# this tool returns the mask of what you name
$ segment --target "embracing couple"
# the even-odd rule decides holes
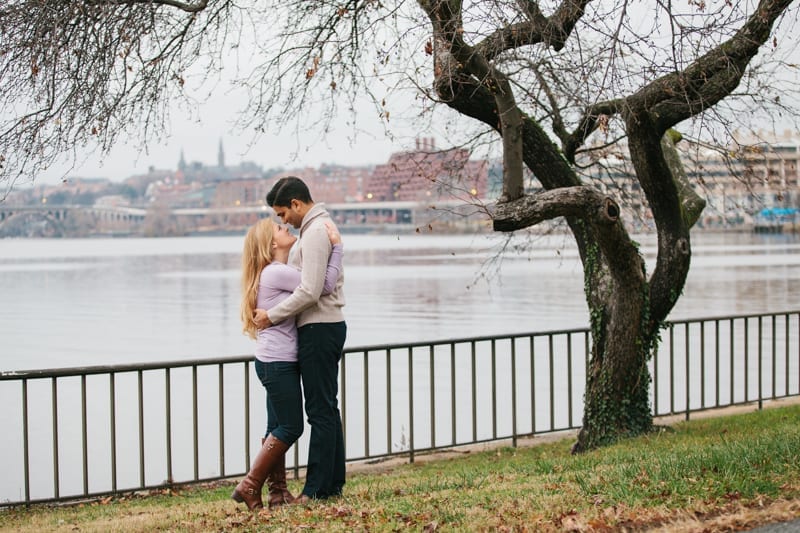
[[[246,234],[242,260],[242,293],[241,316],[244,332],[256,341],[255,370],[267,393],[267,426],[262,445],[247,475],[235,488],[231,498],[253,510],[263,507],[261,493],[264,482],[269,486],[269,507],[290,503],[301,503],[340,495],[345,482],[345,457],[343,433],[338,403],[338,367],[346,336],[346,325],[342,312],[344,301],[343,291],[342,246],[339,234],[323,204],[315,204],[305,183],[297,177],[284,177],[275,183],[265,200],[281,220],[299,230],[299,239],[290,233],[287,227],[267,219],[260,220]],[[309,444],[306,479],[302,494],[295,499],[288,490],[286,483],[285,453],[303,432],[303,394],[311,432]],[[296,240],[297,244],[290,257],[290,251]]]

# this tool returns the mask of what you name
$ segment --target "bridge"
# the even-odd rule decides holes
[[[0,237],[7,236],[33,237],[40,236],[59,237],[69,235],[82,227],[94,229],[89,233],[104,232],[109,234],[118,233],[127,234],[139,227],[145,219],[147,211],[141,208],[109,206],[47,205],[10,205],[0,204]]]
[[[0,236],[67,236],[75,234],[106,235],[181,235],[187,234],[242,231],[259,219],[274,216],[272,209],[264,205],[192,208],[171,208],[152,205],[148,207],[55,205],[0,205]],[[427,224],[432,218],[452,222],[464,220],[470,209],[474,211],[475,207],[459,200],[435,201],[435,208],[430,204],[410,201],[394,202],[369,202],[325,204],[335,222],[346,232],[370,232],[397,226],[416,227]]]

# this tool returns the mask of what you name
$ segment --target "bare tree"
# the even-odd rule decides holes
[[[207,75],[218,70],[220,50],[225,50],[234,13],[234,3],[229,1],[187,0],[90,0],[72,1],[50,0],[1,0],[0,6],[0,174],[0,200],[17,180],[34,180],[37,174],[65,156],[76,162],[84,148],[96,148],[106,153],[127,133],[139,138],[152,140],[165,132],[169,101],[178,98],[189,99],[183,88],[192,69]]]
[[[213,0],[0,1],[0,92],[4,110],[0,146],[4,160],[3,179],[12,181],[59,154],[93,141],[106,150],[122,132],[136,126],[141,134],[163,125],[169,99],[188,97],[182,88],[187,75],[214,72],[239,44],[247,67],[236,80],[250,97],[240,125],[254,131],[316,123],[323,136],[337,111],[353,117],[359,100],[367,97],[388,129],[398,119],[437,125],[444,120],[463,139],[500,144],[503,158],[503,194],[491,211],[495,231],[511,232],[563,217],[575,238],[583,264],[592,335],[583,425],[574,449],[580,451],[652,429],[648,364],[662,325],[683,290],[691,259],[690,230],[704,207],[674,153],[681,129],[695,136],[726,131],[712,125],[738,120],[734,112],[747,109],[750,116],[788,111],[784,81],[798,73],[780,54],[795,47],[777,32],[796,21],[798,3],[791,0],[690,1],[576,0],[541,2],[530,0],[419,0],[415,2],[367,0],[252,2]],[[657,228],[658,252],[654,271],[648,275],[641,255],[623,223],[619,199],[601,193],[583,169],[613,150],[629,160]],[[530,193],[523,179],[525,166],[543,188]],[[407,89],[417,95],[411,103],[398,97]]]

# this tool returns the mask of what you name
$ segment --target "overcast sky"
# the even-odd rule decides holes
[[[141,139],[121,140],[109,154],[102,156],[98,153],[82,156],[75,169],[66,165],[56,166],[36,177],[36,183],[58,183],[65,174],[69,177],[106,177],[116,182],[135,174],[146,173],[151,166],[157,169],[176,169],[182,150],[187,163],[196,161],[208,165],[216,165],[220,139],[223,143],[227,165],[235,165],[243,161],[254,162],[265,169],[279,167],[287,168],[318,167],[325,163],[355,166],[385,163],[392,153],[413,148],[415,136],[435,137],[437,148],[445,148],[463,140],[472,121],[460,118],[445,106],[440,106],[424,120],[418,119],[423,104],[411,94],[402,95],[403,101],[393,94],[386,109],[392,112],[391,124],[383,123],[373,103],[357,104],[358,131],[352,126],[353,114],[342,110],[323,139],[310,122],[299,134],[291,128],[278,132],[267,132],[251,145],[251,134],[237,130],[235,124],[244,99],[238,98],[229,88],[217,86],[208,102],[199,106],[191,115],[185,108],[171,106],[167,138],[148,140],[145,150],[140,150]],[[394,137],[393,141],[385,133],[387,126]],[[429,129],[430,124],[437,124],[438,132]],[[793,25],[789,24],[782,27],[783,34]],[[456,127],[447,127],[455,121],[461,123]],[[372,90],[377,93],[381,88],[373,85]],[[306,117],[316,116],[309,109]],[[227,79],[223,69],[222,79]]]
[[[320,142],[317,135],[298,135],[291,131],[264,135],[251,147],[251,135],[238,131],[234,124],[235,114],[226,112],[223,106],[211,102],[198,108],[197,116],[189,116],[188,111],[172,110],[169,136],[161,142],[148,142],[146,150],[139,151],[137,138],[121,142],[105,157],[97,153],[86,156],[84,162],[73,169],[66,165],[54,167],[48,172],[37,177],[37,184],[58,184],[65,171],[69,177],[104,177],[118,182],[132,175],[146,173],[151,166],[157,169],[176,169],[182,149],[187,163],[197,161],[207,165],[216,165],[220,139],[223,144],[227,165],[235,165],[243,161],[254,162],[265,169],[277,167],[291,168],[316,167],[326,163],[354,166],[385,163],[392,152],[405,150],[413,145],[413,134],[404,141],[388,139],[379,118],[368,112],[363,112],[359,131],[355,131],[342,118],[335,123],[335,128]]]

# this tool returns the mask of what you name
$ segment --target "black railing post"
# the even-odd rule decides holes
[[[430,438],[431,448],[436,448],[436,435],[435,412],[435,380],[434,351],[434,346],[430,344],[429,349],[429,392],[430,402],[429,406],[430,422]]]
[[[670,414],[675,414],[675,407],[674,403],[675,393],[674,359],[675,355],[674,344],[674,324],[669,324],[669,340],[670,344],[669,359],[670,387]]]
[[[59,466],[59,454],[58,431],[58,423],[57,388],[57,377],[52,377],[51,380],[52,408],[51,406],[52,418],[53,446],[54,492],[54,497],[58,499],[60,495],[59,476],[60,471]]]
[[[759,410],[763,409],[763,335],[763,321],[761,315],[758,318],[758,354],[757,352],[758,359],[758,363],[757,367],[758,371],[758,385],[757,389],[758,395],[758,408]]]
[[[691,408],[690,399],[690,347],[689,324],[687,321],[684,325],[685,345],[685,400],[686,408],[685,419],[689,421]]]
[[[341,390],[340,399],[341,409],[340,414],[342,426],[343,439],[346,444],[347,438],[347,394],[346,363],[346,355],[343,351],[340,358],[340,392]]]
[[[573,383],[572,376],[572,338],[571,334],[567,333],[567,386],[568,402],[567,400],[568,408],[568,428],[573,428],[573,411],[572,388]]]
[[[194,481],[199,480],[199,450],[198,427],[198,397],[197,374],[197,364],[192,365],[192,423],[193,445],[193,453]]]
[[[491,348],[490,358],[491,362],[491,388],[492,410],[492,436],[493,440],[497,438],[497,389],[496,384],[497,380],[496,371],[496,340],[492,339],[490,344]]]
[[[363,370],[364,404],[364,415],[365,427],[364,436],[365,456],[370,456],[370,441],[369,437],[370,433],[370,426],[369,422],[370,418],[370,414],[369,401],[370,397],[369,393],[370,389],[369,382],[369,362],[368,351],[363,351],[363,364],[364,372]]]
[[[225,425],[224,408],[224,367],[221,362],[218,366],[218,419],[219,427],[218,431],[219,435],[219,468],[220,476],[225,476],[225,454],[224,429]]]
[[[477,412],[476,389],[476,348],[475,341],[471,341],[471,380],[472,388],[471,392],[472,422],[472,428],[473,442],[477,440]]]
[[[734,349],[735,343],[735,319],[730,319],[729,337],[730,365],[730,400],[729,402],[732,406],[735,402],[734,388],[735,386],[735,353]]]
[[[89,491],[88,486],[88,446],[87,423],[87,408],[86,385],[86,375],[82,373],[81,378],[81,437],[82,459],[83,491],[83,496],[88,495]]]
[[[530,334],[530,379],[531,413],[531,434],[535,435],[536,431],[536,416],[535,373],[535,336]]]
[[[705,409],[705,321],[700,321],[700,362],[701,366],[700,375],[700,408]]]
[[[548,334],[548,356],[549,366],[548,370],[549,374],[549,392],[550,398],[549,407],[550,423],[549,430],[551,431],[555,430],[555,395],[554,386],[555,388],[554,379],[554,349],[553,334]]]
[[[30,485],[29,442],[28,404],[28,379],[22,379],[22,402],[23,438],[23,463],[25,504],[26,503],[30,502]]]
[[[393,446],[392,439],[392,427],[393,423],[392,412],[392,389],[391,385],[392,381],[391,377],[392,375],[391,366],[392,368],[391,359],[391,351],[388,347],[385,352],[386,356],[386,384],[387,404],[387,408],[386,412],[387,416],[387,445],[388,451],[391,455]]]
[[[244,381],[243,385],[244,395],[244,428],[245,450],[245,470],[249,472],[250,464],[250,438],[251,440],[250,428],[250,362],[248,361],[243,362],[244,368],[243,377]],[[295,474],[297,475],[297,470],[295,470]]]
[[[749,401],[749,328],[749,317],[744,317],[744,345],[744,401],[745,403]]]
[[[654,415],[657,416],[660,414],[659,407],[659,375],[658,364],[659,344],[656,344],[654,348],[652,357],[653,363],[653,399],[654,409],[653,407]],[[587,369],[588,372],[588,366]]]
[[[771,388],[771,398],[776,399],[776,376],[777,354],[777,334],[776,330],[777,324],[777,318],[774,314],[771,318],[771,326],[772,354],[771,377],[772,381]]]
[[[144,488],[146,484],[145,481],[145,465],[144,442],[144,416],[143,383],[143,371],[139,370],[137,373],[138,399],[139,449],[139,466],[140,488]]]
[[[719,320],[715,320],[715,402],[714,406],[719,408],[720,396],[720,354],[720,324]]]
[[[110,434],[111,441],[110,445],[111,451],[112,491],[113,492],[117,492],[117,472],[116,449],[116,439],[115,394],[115,373],[111,372],[109,375],[110,415]]]
[[[409,459],[412,464],[415,458],[414,437],[415,429],[414,418],[414,402],[413,357],[413,347],[408,347],[408,379],[409,401]]]
[[[455,343],[450,342],[450,375],[451,397],[451,445],[455,445],[457,441],[456,432],[457,432],[456,413],[456,389],[455,366],[455,356],[456,352],[455,347]]]
[[[512,338],[510,341],[511,345],[511,389],[512,433],[512,447],[517,447],[517,435],[518,431],[517,426],[517,383],[516,360],[516,340]]]
[[[172,485],[173,482],[172,448],[172,428],[171,405],[171,369],[166,367],[165,372],[165,429],[166,439],[165,443],[167,472],[167,482]]]

